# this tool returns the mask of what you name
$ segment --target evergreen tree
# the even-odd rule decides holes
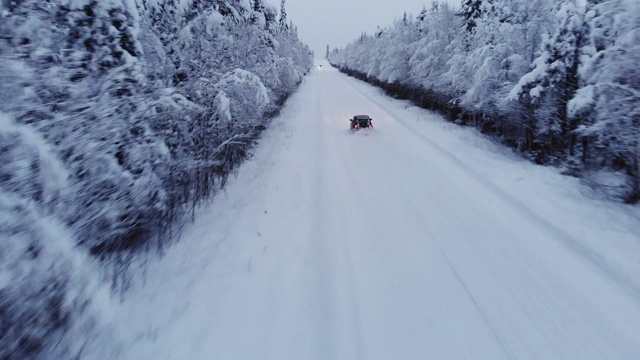
[[[477,25],[477,22],[481,15],[482,11],[482,6],[483,0],[463,0],[462,6],[460,14],[463,19],[463,24],[465,31],[469,33],[473,33]]]
[[[624,184],[614,187],[619,196],[630,202],[640,201],[640,79],[637,65],[640,61],[640,9],[628,0],[464,0],[461,11],[451,12],[446,3],[434,3],[428,11],[425,6],[408,30],[405,21],[396,21],[391,27],[379,28],[372,37],[363,35],[343,49],[336,49],[329,53],[329,60],[334,64],[393,92],[411,98],[428,107],[448,110],[458,122],[476,125],[486,132],[498,135],[504,142],[523,151],[537,161],[558,164],[569,173],[591,179],[591,172],[612,171]]]
[[[0,223],[0,273],[9,275],[0,295],[0,358],[81,358],[88,351],[92,328],[99,325],[91,315],[92,292],[87,291],[85,257],[110,275],[114,291],[124,291],[135,271],[127,268],[132,258],[162,253],[193,209],[219,189],[233,169],[241,162],[270,117],[291,94],[312,65],[312,53],[297,37],[295,26],[287,25],[292,31],[278,32],[277,9],[260,1],[183,0],[179,1],[131,0],[30,0],[12,1],[0,0],[0,144]]]
[[[286,0],[281,0],[280,10],[279,25],[279,30],[282,32],[286,32],[290,29],[288,29],[287,15],[285,7],[285,4]]]
[[[592,52],[580,70],[581,86],[569,104],[569,115],[581,124],[577,132],[580,137],[582,149],[581,161],[587,171],[586,175],[603,170],[612,170],[624,174],[627,180],[618,190],[621,197],[629,202],[637,202],[640,197],[640,71],[637,65],[640,61],[640,22],[637,8],[635,12],[624,0],[588,1]],[[597,181],[591,180],[592,184],[599,187]]]
[[[423,5],[423,7],[421,11],[416,18],[417,22],[420,23],[424,21],[427,16],[428,12],[426,6],[427,5]]]
[[[257,12],[262,12],[264,11],[264,7],[263,0],[253,0],[253,10]]]
[[[560,153],[568,150],[573,156],[575,141],[574,131],[578,124],[570,121],[567,105],[574,96],[579,87],[579,78],[578,69],[580,65],[583,47],[587,40],[585,18],[585,9],[572,0],[559,4],[556,14],[556,22],[552,33],[544,38],[540,50],[540,54],[534,62],[535,66],[529,73],[523,76],[511,93],[512,96],[520,96],[523,101],[531,103],[536,108],[537,126],[537,134],[540,146],[540,161],[549,160],[558,157]]]

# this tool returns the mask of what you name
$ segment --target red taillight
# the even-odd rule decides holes
[[[357,124],[355,124],[354,128],[357,129],[359,128],[359,125]]]

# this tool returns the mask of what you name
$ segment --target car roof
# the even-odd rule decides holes
[[[355,115],[354,118],[361,119],[369,119],[369,116],[367,115]]]

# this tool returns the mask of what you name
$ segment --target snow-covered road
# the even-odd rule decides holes
[[[458,128],[425,111],[382,96],[376,89],[343,75],[327,65],[311,73],[266,133],[256,152],[209,208],[201,210],[182,238],[163,258],[148,266],[146,284],[136,286],[114,312],[114,330],[123,340],[116,357],[128,359],[625,359],[640,359],[640,222],[637,209],[599,201],[583,195],[574,179],[564,178],[551,169],[538,167],[510,156],[469,129]],[[350,134],[347,118],[362,112],[374,118],[374,131]]]

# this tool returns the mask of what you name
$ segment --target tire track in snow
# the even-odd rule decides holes
[[[341,267],[345,270],[341,272],[345,277],[345,288],[343,289],[348,297],[346,306],[349,308],[349,327],[352,333],[354,343],[355,359],[363,360],[368,358],[367,351],[363,338],[362,323],[362,319],[360,311],[360,303],[358,295],[359,291],[359,287],[354,268],[353,241],[347,241],[345,237],[338,239],[333,239],[338,241],[338,245],[343,252],[339,252],[345,256],[340,256]],[[341,235],[347,233],[349,224],[343,219],[339,219],[339,227]],[[331,198],[332,202],[337,203],[336,194],[331,194]],[[344,162],[340,163],[346,167]],[[337,156],[332,158],[338,158]]]
[[[459,185],[467,183],[465,174],[458,174],[457,168],[435,156],[429,156],[421,141],[404,136],[405,129],[390,122],[387,127],[388,132],[380,133],[378,148],[394,149],[393,155],[383,160],[405,159],[404,163],[414,165],[398,167],[398,172],[387,166],[383,182],[389,184],[404,184],[395,189],[395,197],[409,217],[420,219],[406,223],[424,224],[423,231],[433,245],[433,249],[420,245],[414,247],[412,243],[406,242],[399,246],[414,248],[408,255],[418,250],[428,259],[430,253],[441,253],[442,264],[441,275],[460,290],[451,294],[469,301],[467,307],[484,327],[481,331],[494,339],[496,352],[490,358],[522,358],[522,348],[540,348],[541,343],[552,348],[545,351],[555,353],[558,358],[565,358],[567,345],[563,340],[589,343],[580,349],[597,348],[598,338],[588,338],[595,333],[586,331],[579,336],[571,336],[576,333],[566,329],[567,324],[581,324],[588,329],[587,323],[580,320],[582,315],[566,302],[565,292],[553,286],[562,283],[555,280],[552,273],[538,271],[550,269],[536,263],[528,264],[526,249],[509,241],[508,232],[500,231],[504,241],[492,242],[494,246],[489,248],[473,240],[464,225],[460,233],[455,227],[445,232],[436,230],[442,225],[430,226],[434,219],[428,215],[432,212],[444,213],[446,218],[435,221],[451,221],[450,216],[455,214],[454,225],[471,214],[453,212],[457,208],[465,210],[463,203],[441,207],[451,200],[461,200],[458,195],[466,190]],[[565,249],[562,245],[551,239],[544,229],[538,230],[537,224],[519,216],[519,221],[545,238],[552,247],[564,253],[574,262],[596,274],[600,281],[610,279],[600,275],[600,271]],[[492,229],[510,229],[495,221],[498,217],[486,214],[491,226],[476,226],[481,224],[473,224],[473,229],[483,234],[493,234]],[[476,192],[484,198],[493,194],[471,181],[467,190],[474,189],[468,196]],[[528,333],[520,329],[515,319],[530,329],[530,333],[539,334],[537,340],[520,340]],[[582,352],[580,358],[613,358],[603,350],[594,356]],[[495,214],[510,212],[510,206],[499,201],[494,204],[502,210]],[[519,286],[525,281],[513,282],[510,274],[517,273],[517,278],[534,282],[528,286]],[[554,313],[559,317],[545,320],[535,312],[541,310],[546,314]],[[442,202],[429,206],[429,196],[434,196]],[[410,190],[424,186],[430,189],[416,193]],[[425,176],[425,169],[435,170],[434,176]],[[534,291],[542,290],[546,296],[539,299]],[[539,249],[534,243],[522,242],[529,245],[530,250]],[[482,213],[491,209],[474,207]],[[451,173],[464,181],[453,180]],[[543,334],[554,334],[558,340]],[[421,277],[428,277],[428,273],[422,272]],[[618,293],[618,287],[614,284],[613,289]],[[382,161],[387,165],[394,161]],[[544,257],[539,250],[536,255]],[[547,308],[555,311],[544,312]],[[506,265],[504,256],[508,257]]]
[[[362,333],[356,282],[354,274],[352,257],[349,246],[343,241],[344,231],[343,217],[337,217],[330,211],[331,205],[340,202],[333,191],[326,192],[321,191],[314,194],[313,207],[316,214],[310,227],[311,231],[310,238],[314,243],[313,247],[318,258],[318,272],[328,269],[333,270],[321,275],[320,292],[325,300],[321,302],[325,308],[325,317],[321,319],[322,327],[317,329],[320,341],[324,348],[331,352],[324,354],[330,358],[346,358],[361,359],[367,359]],[[327,128],[325,122],[324,109],[319,92],[321,88],[316,88],[315,105],[316,109],[313,130],[314,138],[313,142],[314,152],[313,156],[315,176],[311,191],[323,190],[335,188],[329,185],[337,179],[331,178],[329,170],[331,166],[327,159],[340,159],[335,148],[327,147]],[[329,156],[325,151],[336,153]]]
[[[500,334],[495,325],[467,285],[465,281],[458,271],[456,267],[447,254],[437,238],[432,236],[430,241],[436,248],[438,252],[443,259],[451,273],[476,311],[478,315],[482,320],[486,327],[498,344],[506,359],[516,359],[515,354],[506,343],[505,339]],[[403,202],[411,206],[413,215],[417,218],[420,224],[427,224],[428,222],[423,216],[414,202],[417,199],[413,195],[408,193],[406,188],[401,186],[395,189],[402,194]],[[427,235],[431,231],[423,225],[424,231]],[[390,182],[401,183],[402,179]],[[394,178],[399,175],[391,173]],[[412,173],[416,171],[414,169]]]
[[[599,254],[582,244],[571,235],[525,205],[515,197],[502,189],[494,183],[474,170],[455,155],[409,125],[384,105],[364,92],[352,82],[360,80],[352,80],[342,73],[340,78],[364,97],[377,106],[380,110],[406,129],[413,136],[420,139],[470,177],[514,210],[536,223],[546,230],[552,237],[560,242],[566,247],[594,266],[598,268],[607,276],[621,287],[635,302],[640,303],[640,288],[631,281],[627,276],[611,265]],[[361,83],[370,86],[362,81]]]
[[[490,337],[494,338],[498,346],[505,359],[513,359],[515,355],[511,349],[507,346],[505,341],[498,331],[493,323],[467,286],[465,282],[459,274],[454,264],[451,262],[436,238],[431,237],[431,242],[436,248],[442,259],[443,264],[448,268],[452,279],[458,283],[460,293],[468,299],[471,306],[475,311],[478,317],[479,321],[483,323]],[[412,212],[418,223],[423,224],[429,223],[423,217],[421,213],[414,203],[415,195],[409,195],[405,187],[401,186],[395,189],[402,195],[402,199],[401,203],[412,208]],[[344,171],[350,179],[349,183],[358,184],[366,183],[366,178],[361,174],[354,173],[350,167],[344,165]],[[356,196],[356,204],[364,204],[363,208],[367,209],[371,208],[375,208],[368,200],[361,188],[356,186],[354,192]],[[419,333],[424,333],[424,331],[418,331],[412,326],[416,324],[411,318],[405,317],[404,322],[409,329],[415,342],[420,341]],[[398,303],[402,303],[402,305],[413,310],[409,313],[419,314],[423,311],[418,308],[410,301],[401,297],[396,296]],[[386,174],[384,183],[402,183],[403,179],[398,177],[397,173],[392,171]],[[386,275],[385,279],[393,279],[395,275],[391,272],[384,258],[380,258],[379,266],[384,269]],[[372,239],[367,244],[368,248],[377,248],[376,254],[386,254],[385,250],[378,245],[379,241]],[[392,290],[392,294],[401,294],[402,292],[395,282],[390,282],[389,285]],[[410,242],[403,245],[397,245],[403,247],[414,247]],[[393,143],[386,143],[385,146],[390,147],[398,145]],[[430,233],[429,229],[425,229],[423,233]],[[425,249],[413,249],[421,252]],[[372,224],[373,229],[376,224]]]

